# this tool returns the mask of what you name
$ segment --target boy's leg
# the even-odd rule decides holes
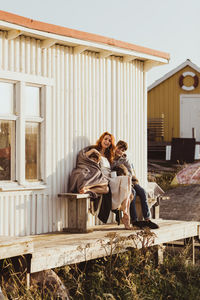
[[[133,199],[130,204],[130,215],[131,221],[132,223],[136,221],[137,221],[137,215],[135,203],[136,201],[136,190],[135,192],[134,188],[132,188]]]
[[[136,192],[136,196],[137,194],[140,198],[142,208],[143,216],[145,220],[149,220],[150,218],[150,211],[148,206],[147,197],[145,190],[138,184],[136,184],[135,183],[134,188]]]
[[[143,214],[143,216],[145,220],[142,226],[143,227],[148,227],[152,229],[156,229],[160,227],[155,223],[150,220],[150,216],[151,216],[147,201],[147,196],[145,191],[140,185],[136,184],[135,183],[134,188],[136,192],[136,196],[137,195],[140,197]]]

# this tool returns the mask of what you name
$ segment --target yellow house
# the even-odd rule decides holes
[[[188,59],[186,61],[168,73],[148,87],[148,118],[160,118],[164,115],[164,142],[171,142],[171,138],[191,138],[193,133],[195,134],[197,143],[200,141],[200,84],[199,80],[200,74],[200,69]]]

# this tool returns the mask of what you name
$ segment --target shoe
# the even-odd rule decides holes
[[[151,229],[157,229],[160,227],[158,225],[150,220],[145,220],[144,223],[144,227],[149,227]]]
[[[143,221],[131,221],[132,225],[133,226],[137,227],[141,229],[144,227],[145,227],[145,222]]]

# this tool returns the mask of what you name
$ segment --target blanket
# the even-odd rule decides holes
[[[92,145],[81,150],[78,154],[77,158],[76,167],[72,172],[70,177],[69,186],[69,192],[80,192],[81,189],[86,188],[84,187],[90,188],[98,186],[103,186],[108,185],[108,181],[102,173],[101,168],[99,162],[97,162],[89,158],[86,153],[90,150],[92,149]]]
[[[110,180],[109,184],[111,189],[112,199],[112,210],[115,210],[120,208],[120,205],[122,205],[124,209],[123,210],[128,212],[129,210],[130,198],[132,193],[131,188],[131,180],[130,176],[118,176],[114,178],[110,178]]]

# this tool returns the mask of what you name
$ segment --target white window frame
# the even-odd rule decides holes
[[[46,184],[48,175],[49,175],[48,169],[49,151],[49,140],[48,136],[51,104],[51,88],[55,80],[47,78],[38,76],[22,74],[22,73],[0,71],[0,79],[1,81],[15,84],[15,113],[11,116],[0,115],[0,119],[5,120],[12,120],[16,121],[15,150],[15,177],[16,177],[15,181],[0,181],[0,191],[23,190],[42,189],[47,188]],[[25,179],[25,125],[27,121],[36,121],[40,123],[40,174],[41,180],[37,181],[31,182]],[[33,117],[25,116],[24,113],[25,89],[26,85],[32,86],[36,86],[41,88],[41,117]]]

